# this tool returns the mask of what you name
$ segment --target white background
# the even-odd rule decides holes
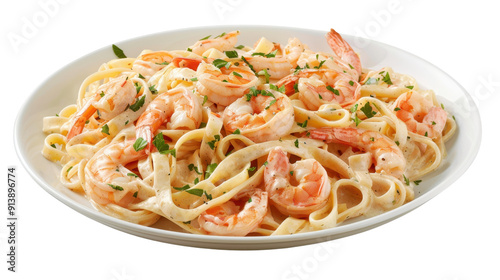
[[[461,2],[457,1],[268,1],[218,0],[190,1],[86,1],[25,0],[21,1],[2,1],[1,34],[1,117],[3,129],[2,142],[2,178],[6,181],[7,166],[18,167],[18,273],[7,272],[6,183],[0,187],[0,245],[0,279],[7,279],[174,279],[178,277],[216,279],[251,279],[263,277],[271,279],[428,279],[452,280],[473,279],[499,279],[500,241],[498,198],[500,194],[498,178],[498,143],[499,135],[497,103],[500,85],[498,29],[500,25],[498,10],[486,1]],[[231,251],[191,248],[157,242],[133,236],[110,228],[81,215],[53,198],[35,183],[21,165],[15,153],[12,134],[17,113],[36,87],[52,73],[77,58],[94,50],[127,39],[146,34],[187,27],[232,24],[262,24],[311,28],[328,31],[331,26],[339,32],[377,40],[406,50],[431,62],[455,78],[471,95],[479,107],[483,128],[481,149],[473,165],[457,182],[433,199],[414,211],[390,223],[360,234],[324,243],[287,249],[260,251]],[[27,22],[36,23],[36,30],[23,35],[22,31]],[[53,3],[48,10],[39,3]],[[11,41],[12,36],[19,36],[17,43]]]

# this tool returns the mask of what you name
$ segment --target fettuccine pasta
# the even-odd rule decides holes
[[[47,135],[41,152],[47,159],[61,164],[60,181],[65,187],[84,194],[96,209],[109,216],[150,227],[160,219],[168,219],[184,231],[196,234],[243,236],[293,234],[336,227],[347,220],[362,216],[368,217],[397,208],[414,198],[414,189],[423,176],[438,169],[446,155],[445,143],[456,131],[456,123],[439,102],[432,90],[421,90],[413,77],[399,73],[388,67],[375,70],[363,68],[359,57],[344,39],[333,29],[325,36],[332,53],[313,51],[297,38],[291,38],[285,46],[262,37],[252,46],[237,45],[238,31],[203,38],[183,50],[144,50],[135,58],[126,58],[117,46],[112,47],[119,58],[106,62],[82,82],[75,103],[63,108],[57,115],[43,118],[43,130]]]

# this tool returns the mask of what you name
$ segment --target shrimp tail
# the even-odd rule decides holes
[[[189,68],[195,71],[196,71],[202,60],[201,59],[193,58],[177,57],[173,59],[172,62],[174,65],[175,66],[181,68]]]
[[[97,100],[99,96],[100,95],[96,95],[95,97],[88,101],[80,111],[76,113],[74,117],[74,121],[66,137],[68,141],[74,137],[75,136],[80,134],[83,130],[86,121],[96,112],[96,108],[93,106],[93,102]]]
[[[329,45],[336,55],[340,57],[344,61],[349,64],[350,67],[355,69],[359,75],[361,75],[362,69],[360,59],[358,55],[354,51],[350,45],[344,40],[340,34],[333,29],[332,28],[328,34],[327,32],[326,38]]]
[[[289,96],[295,93],[295,86],[297,83],[300,77],[299,75],[289,75],[279,80],[276,85],[280,89],[283,85],[285,89],[284,93],[288,96]]]

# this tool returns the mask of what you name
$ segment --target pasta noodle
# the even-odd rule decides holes
[[[421,90],[413,77],[399,73],[388,67],[377,70],[362,68],[359,57],[344,39],[332,29],[326,37],[333,53],[315,52],[297,38],[291,38],[284,47],[263,37],[252,46],[237,45],[238,31],[201,39],[185,50],[142,51],[137,58],[118,58],[105,63],[83,81],[75,103],[64,108],[57,115],[43,118],[43,132],[47,134],[42,151],[44,157],[61,165],[60,181],[68,189],[84,193],[97,210],[116,218],[147,226],[153,225],[160,219],[168,219],[184,231],[196,234],[231,235],[241,236],[294,234],[331,228],[359,216],[369,217],[397,208],[414,198],[414,187],[420,183],[423,176],[438,169],[446,155],[444,142],[456,132],[456,123],[438,102],[433,90]]]

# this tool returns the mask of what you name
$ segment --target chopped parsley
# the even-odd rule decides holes
[[[214,135],[214,140],[207,142],[207,143],[212,150],[214,150],[217,142],[220,141],[221,138],[220,135]]]
[[[392,85],[393,84],[390,77],[388,72],[386,72],[385,77],[384,75],[382,79],[383,81],[384,82],[389,85]]]
[[[101,132],[106,134],[109,135],[110,135],[109,130],[109,128],[107,124],[103,125],[105,126],[102,126]]]
[[[182,191],[188,190],[190,187],[189,185],[184,185],[184,186],[179,188],[177,187],[173,187],[175,190]]]
[[[117,46],[113,44],[112,43],[112,48],[115,55],[119,58],[127,58],[127,57],[124,53],[122,49],[121,49]]]
[[[260,52],[253,53],[250,55],[255,56],[262,56],[268,58],[272,58],[276,56],[277,50],[277,49],[267,54]]]
[[[213,172],[214,172],[217,167],[217,163],[213,163],[209,165],[208,165],[206,170],[205,173],[205,178],[206,178],[210,177]]]
[[[214,36],[214,39],[225,36],[225,35],[228,33],[225,32],[221,33],[222,34],[216,36],[215,38]]]
[[[336,95],[338,96],[340,95],[338,90],[336,89],[335,89],[329,85],[325,87],[327,88],[327,89],[332,92]]]
[[[265,107],[265,110],[269,109],[275,102],[276,104],[276,101],[278,100],[275,99],[271,100],[271,101],[267,107]]]
[[[212,200],[212,195],[207,193],[204,189],[203,193],[208,200]]]
[[[260,94],[261,95],[266,96],[270,96],[276,99],[276,97],[270,91],[264,90],[258,90],[254,87],[252,87],[248,90],[250,90],[250,93],[246,94],[246,101],[249,101],[253,98],[251,97],[255,97]]]
[[[144,105],[145,99],[146,96],[144,94],[141,98],[137,99],[135,103],[129,106],[129,107],[132,111],[136,112]]]
[[[308,120],[306,120],[302,123],[297,122],[297,125],[303,128],[306,128],[307,126]]]
[[[373,111],[371,106],[369,102],[367,102],[360,110],[365,114],[367,118],[371,118],[376,115],[377,112]]]
[[[277,86],[273,84],[269,84],[271,90],[273,90],[277,91],[281,93],[285,93],[286,89],[285,90],[285,85],[282,85],[282,86],[278,88]]]
[[[134,82],[134,85],[136,89],[136,93],[139,93],[142,88],[142,84],[141,86],[140,84],[136,82],[135,84]]]
[[[147,146],[148,142],[144,139],[141,137],[138,137],[133,145],[133,147],[135,151],[139,151],[143,149]]]
[[[187,193],[201,197],[203,195],[204,191],[205,190],[201,189],[193,188],[195,189],[191,189],[185,190]]]
[[[244,56],[241,56],[241,58],[249,67],[252,71],[253,72],[255,73],[255,71],[253,67],[247,60]]]
[[[350,119],[354,121],[356,126],[358,126],[361,122],[361,121],[355,113],[354,118]]]
[[[111,188],[115,190],[122,191],[124,190],[123,187],[117,185],[109,184],[108,182],[108,186],[112,187]]]
[[[193,164],[189,164],[188,167],[189,170],[192,171],[194,170],[199,176],[200,174],[201,176],[202,172],[199,172],[198,167],[197,167]]]
[[[149,91],[150,90],[152,94],[157,94],[158,92],[155,87],[155,85],[153,85],[149,87]]]
[[[320,69],[322,66],[326,61],[327,60],[322,60],[319,64],[318,66],[314,66],[314,69]]]
[[[256,74],[260,76],[264,75],[265,77],[266,83],[269,83],[270,74],[267,71],[267,69],[264,69],[260,71],[256,73]]]
[[[354,106],[350,108],[350,112],[353,113],[355,113],[357,111],[358,105],[359,104],[355,104]]]
[[[224,52],[228,58],[237,58],[238,56],[238,55],[237,51],[226,51]]]
[[[410,183],[409,179],[403,174],[403,177],[406,185],[409,185]]]
[[[153,144],[157,149],[160,154],[170,154],[175,157],[176,157],[176,150],[174,149],[170,149],[169,146],[165,141],[162,133],[158,133],[154,138],[153,140]]]
[[[226,61],[222,59],[216,59],[213,61],[213,65],[220,69],[224,67],[226,67],[228,70],[231,66],[231,62]]]

